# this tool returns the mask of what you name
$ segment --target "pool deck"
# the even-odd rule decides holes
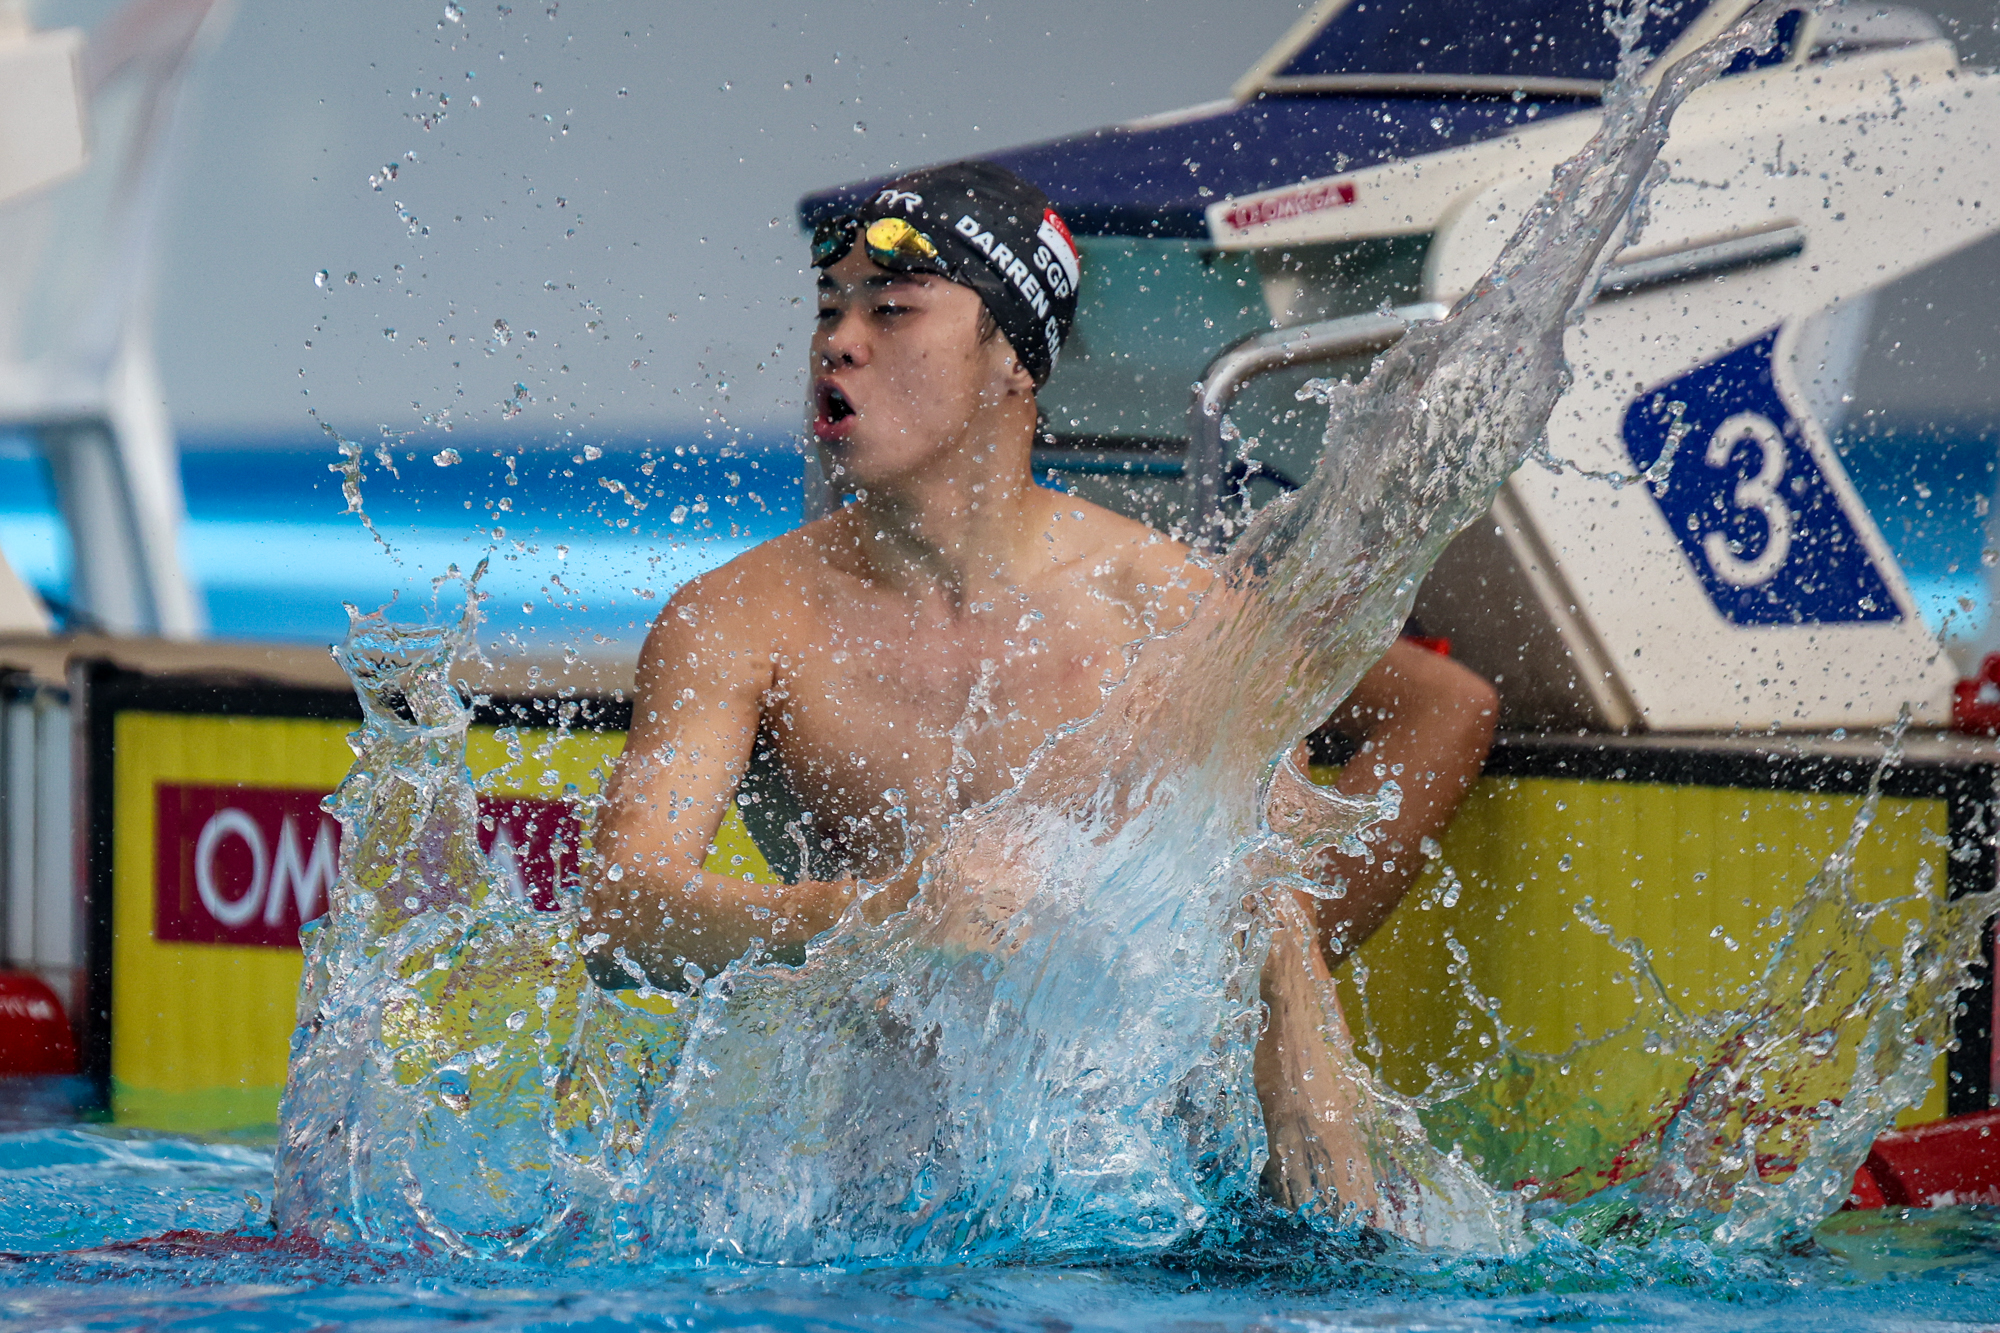
[[[130,671],[308,688],[349,690],[349,682],[326,648],[279,643],[219,639],[187,641],[80,634],[44,636],[0,634],[0,679],[18,675],[44,687],[63,688],[72,663],[99,660]],[[518,697],[570,688],[578,697],[611,698],[630,688],[637,664],[638,643],[611,643],[590,656],[567,660],[559,653],[510,653],[485,645],[485,663],[467,662],[466,681],[478,690],[499,697]]]

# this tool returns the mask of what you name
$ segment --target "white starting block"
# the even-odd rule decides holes
[[[1695,94],[1677,118],[1648,224],[1567,344],[1576,380],[1551,417],[1548,445],[1563,471],[1528,465],[1507,485],[1490,518],[1461,536],[1437,567],[1416,608],[1427,631],[1451,636],[1457,655],[1500,682],[1514,724],[1622,730],[1824,729],[1891,722],[1906,705],[1918,723],[1946,723],[1956,673],[1831,447],[1815,403],[1837,403],[1855,343],[1841,316],[1887,282],[2000,229],[2000,76],[1962,71],[1948,42],[1923,42],[1806,63],[1807,37],[1790,64],[1720,80]],[[1255,249],[1430,232],[1425,296],[1453,302],[1485,271],[1560,161],[1584,144],[1599,117],[1575,114],[1489,141],[1214,205],[1210,230],[1223,249]],[[1663,483],[1615,485],[1602,478],[1644,473],[1680,435]]]

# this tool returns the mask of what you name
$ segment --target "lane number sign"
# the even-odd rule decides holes
[[[1778,331],[1774,329],[1669,382],[1641,393],[1624,414],[1623,438],[1633,465],[1641,471],[1652,467],[1667,447],[1677,423],[1683,432],[1663,488],[1647,487],[1718,613],[1735,624],[1754,625],[1895,621],[1901,617],[1897,604],[1811,442],[1778,391],[1774,362]]]

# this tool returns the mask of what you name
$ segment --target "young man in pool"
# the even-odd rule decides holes
[[[1051,730],[1095,710],[1133,640],[1184,621],[1207,580],[1184,546],[1116,513],[1033,484],[1030,464],[1037,400],[1075,313],[1079,263],[1068,233],[1039,190],[997,167],[972,162],[907,175],[813,236],[819,307],[811,348],[811,423],[834,491],[854,496],[842,509],[761,546],[681,588],[658,618],[644,647],[631,730],[596,833],[606,872],[587,892],[601,981],[683,987],[760,945],[782,959],[834,924],[868,881],[871,916],[902,908],[916,889],[916,859],[952,815],[1001,793]],[[1421,840],[1442,830],[1478,772],[1493,734],[1494,690],[1459,665],[1404,640],[1370,671],[1337,714],[1363,741],[1339,786],[1372,795],[1382,764],[1402,774],[1403,808],[1380,832],[1373,864],[1329,854],[1322,871],[1349,884],[1344,898],[1310,902],[1317,940],[1280,939],[1264,979],[1270,1018],[1255,1064],[1273,1154],[1265,1179],[1278,1199],[1298,1207],[1324,1190],[1371,1209],[1375,1192],[1338,1063],[1351,1057],[1338,1015],[1321,1014],[1317,990],[1331,951],[1359,944],[1387,915],[1422,867]],[[754,761],[771,766],[806,815],[798,880],[778,892],[702,870],[711,842]],[[887,811],[888,789],[901,792],[902,818]]]

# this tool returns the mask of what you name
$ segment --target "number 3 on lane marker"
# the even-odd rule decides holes
[[[1739,445],[1748,444],[1758,449],[1762,460],[1756,473],[1737,482],[1732,501],[1738,510],[1752,510],[1762,515],[1766,529],[1761,553],[1745,560],[1741,543],[1713,529],[1703,534],[1703,549],[1717,577],[1735,587],[1757,587],[1769,582],[1785,562],[1792,546],[1792,513],[1777,490],[1786,470],[1786,451],[1781,431],[1766,416],[1747,411],[1728,418],[1710,438],[1704,456],[1708,467],[1727,470]]]
[[[1851,493],[1836,484],[1839,462],[1814,445],[1778,390],[1774,361],[1779,330],[1773,329],[1674,379],[1641,392],[1625,411],[1622,434],[1631,462],[1641,472],[1659,460],[1678,421],[1686,435],[1662,488],[1640,487],[1657,506],[1716,611],[1726,620],[1744,626],[1897,621],[1902,616],[1886,575],[1859,534],[1866,521]]]

